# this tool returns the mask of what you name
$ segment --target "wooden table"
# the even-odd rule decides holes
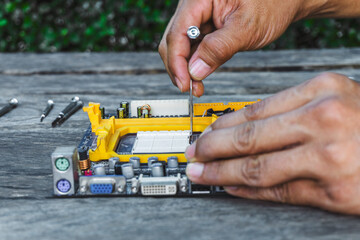
[[[227,197],[213,198],[103,198],[59,199],[52,196],[52,175],[50,163],[50,154],[58,146],[76,146],[89,123],[85,113],[80,111],[59,128],[51,128],[50,123],[73,96],[77,95],[85,101],[101,102],[107,109],[114,109],[120,101],[136,99],[160,99],[187,98],[188,94],[182,94],[171,84],[157,53],[63,53],[59,54],[0,54],[0,103],[2,104],[12,97],[19,98],[20,104],[18,108],[0,119],[0,239],[103,239],[128,239],[132,238],[159,239],[349,239],[360,239],[360,218],[335,214],[307,207],[301,207]],[[262,99],[281,90],[300,83],[316,75],[320,72],[329,70],[345,74],[360,79],[360,49],[350,49],[260,52],[251,52],[238,54],[218,71],[205,81],[206,94],[196,102],[213,102],[242,101]],[[43,123],[39,123],[39,117],[48,99],[53,99],[57,105]]]

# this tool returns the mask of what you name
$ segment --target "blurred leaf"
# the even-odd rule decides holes
[[[0,19],[0,27],[2,27],[6,25],[7,25],[7,19]]]

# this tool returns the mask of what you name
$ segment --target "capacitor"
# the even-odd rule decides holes
[[[142,117],[142,108],[143,107],[139,106],[137,108],[137,117],[140,118]]]
[[[120,103],[120,107],[125,109],[125,117],[128,117],[129,115],[129,103],[130,102],[124,101]]]
[[[103,119],[105,119],[105,108],[104,107],[100,107],[101,117]]]
[[[169,168],[178,168],[178,158],[175,156],[170,156],[172,157],[168,157],[167,162],[168,169]]]
[[[140,167],[140,158],[138,157],[130,157],[129,161],[133,166],[134,169],[139,169]]]
[[[149,111],[146,109],[142,109],[142,118],[149,118]]]
[[[154,177],[163,177],[164,175],[164,168],[162,163],[160,163],[156,162],[151,165],[151,175]]]
[[[110,174],[114,174],[115,170],[114,167],[115,169],[115,164],[120,161],[118,157],[112,157],[111,159],[110,157],[108,161],[109,165],[109,172]]]
[[[154,156],[150,157],[148,159],[148,167],[150,168],[153,162],[158,161],[158,157]]]
[[[88,170],[90,167],[90,161],[88,155],[88,147],[84,146],[82,146],[82,147],[78,149],[79,157],[79,162],[78,160],[80,170]]]
[[[127,164],[122,164],[121,169],[122,167],[122,174],[125,178],[129,179],[134,177],[134,172],[133,165],[130,163],[125,163]]]
[[[117,108],[117,118],[121,119],[125,118],[126,114],[125,108]]]
[[[94,175],[106,175],[105,168],[106,167],[102,164],[98,164],[93,168],[94,170]]]

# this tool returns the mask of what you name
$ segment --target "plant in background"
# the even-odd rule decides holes
[[[177,1],[167,0],[154,0],[150,1],[142,0],[106,0],[100,1],[78,0],[28,1],[22,0],[4,0],[0,7],[0,52],[16,52],[20,51],[41,52],[72,51],[123,51],[146,50],[156,50],[164,30],[177,5]],[[360,45],[360,34],[357,30],[360,23],[360,19],[350,20],[308,20],[295,23],[279,40],[267,47],[271,49],[298,48],[349,47]]]

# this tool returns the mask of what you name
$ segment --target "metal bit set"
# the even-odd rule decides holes
[[[52,123],[52,127],[56,127],[61,125],[62,124],[74,114],[83,107],[83,103],[84,102],[80,101],[79,97],[75,96],[67,106],[60,112],[58,116]],[[19,101],[15,98],[11,98],[8,102],[4,107],[0,109],[0,118],[14,109],[19,105]],[[42,113],[40,118],[40,122],[44,122],[43,121],[50,113],[54,107],[55,103],[51,99],[47,101],[47,105]]]

